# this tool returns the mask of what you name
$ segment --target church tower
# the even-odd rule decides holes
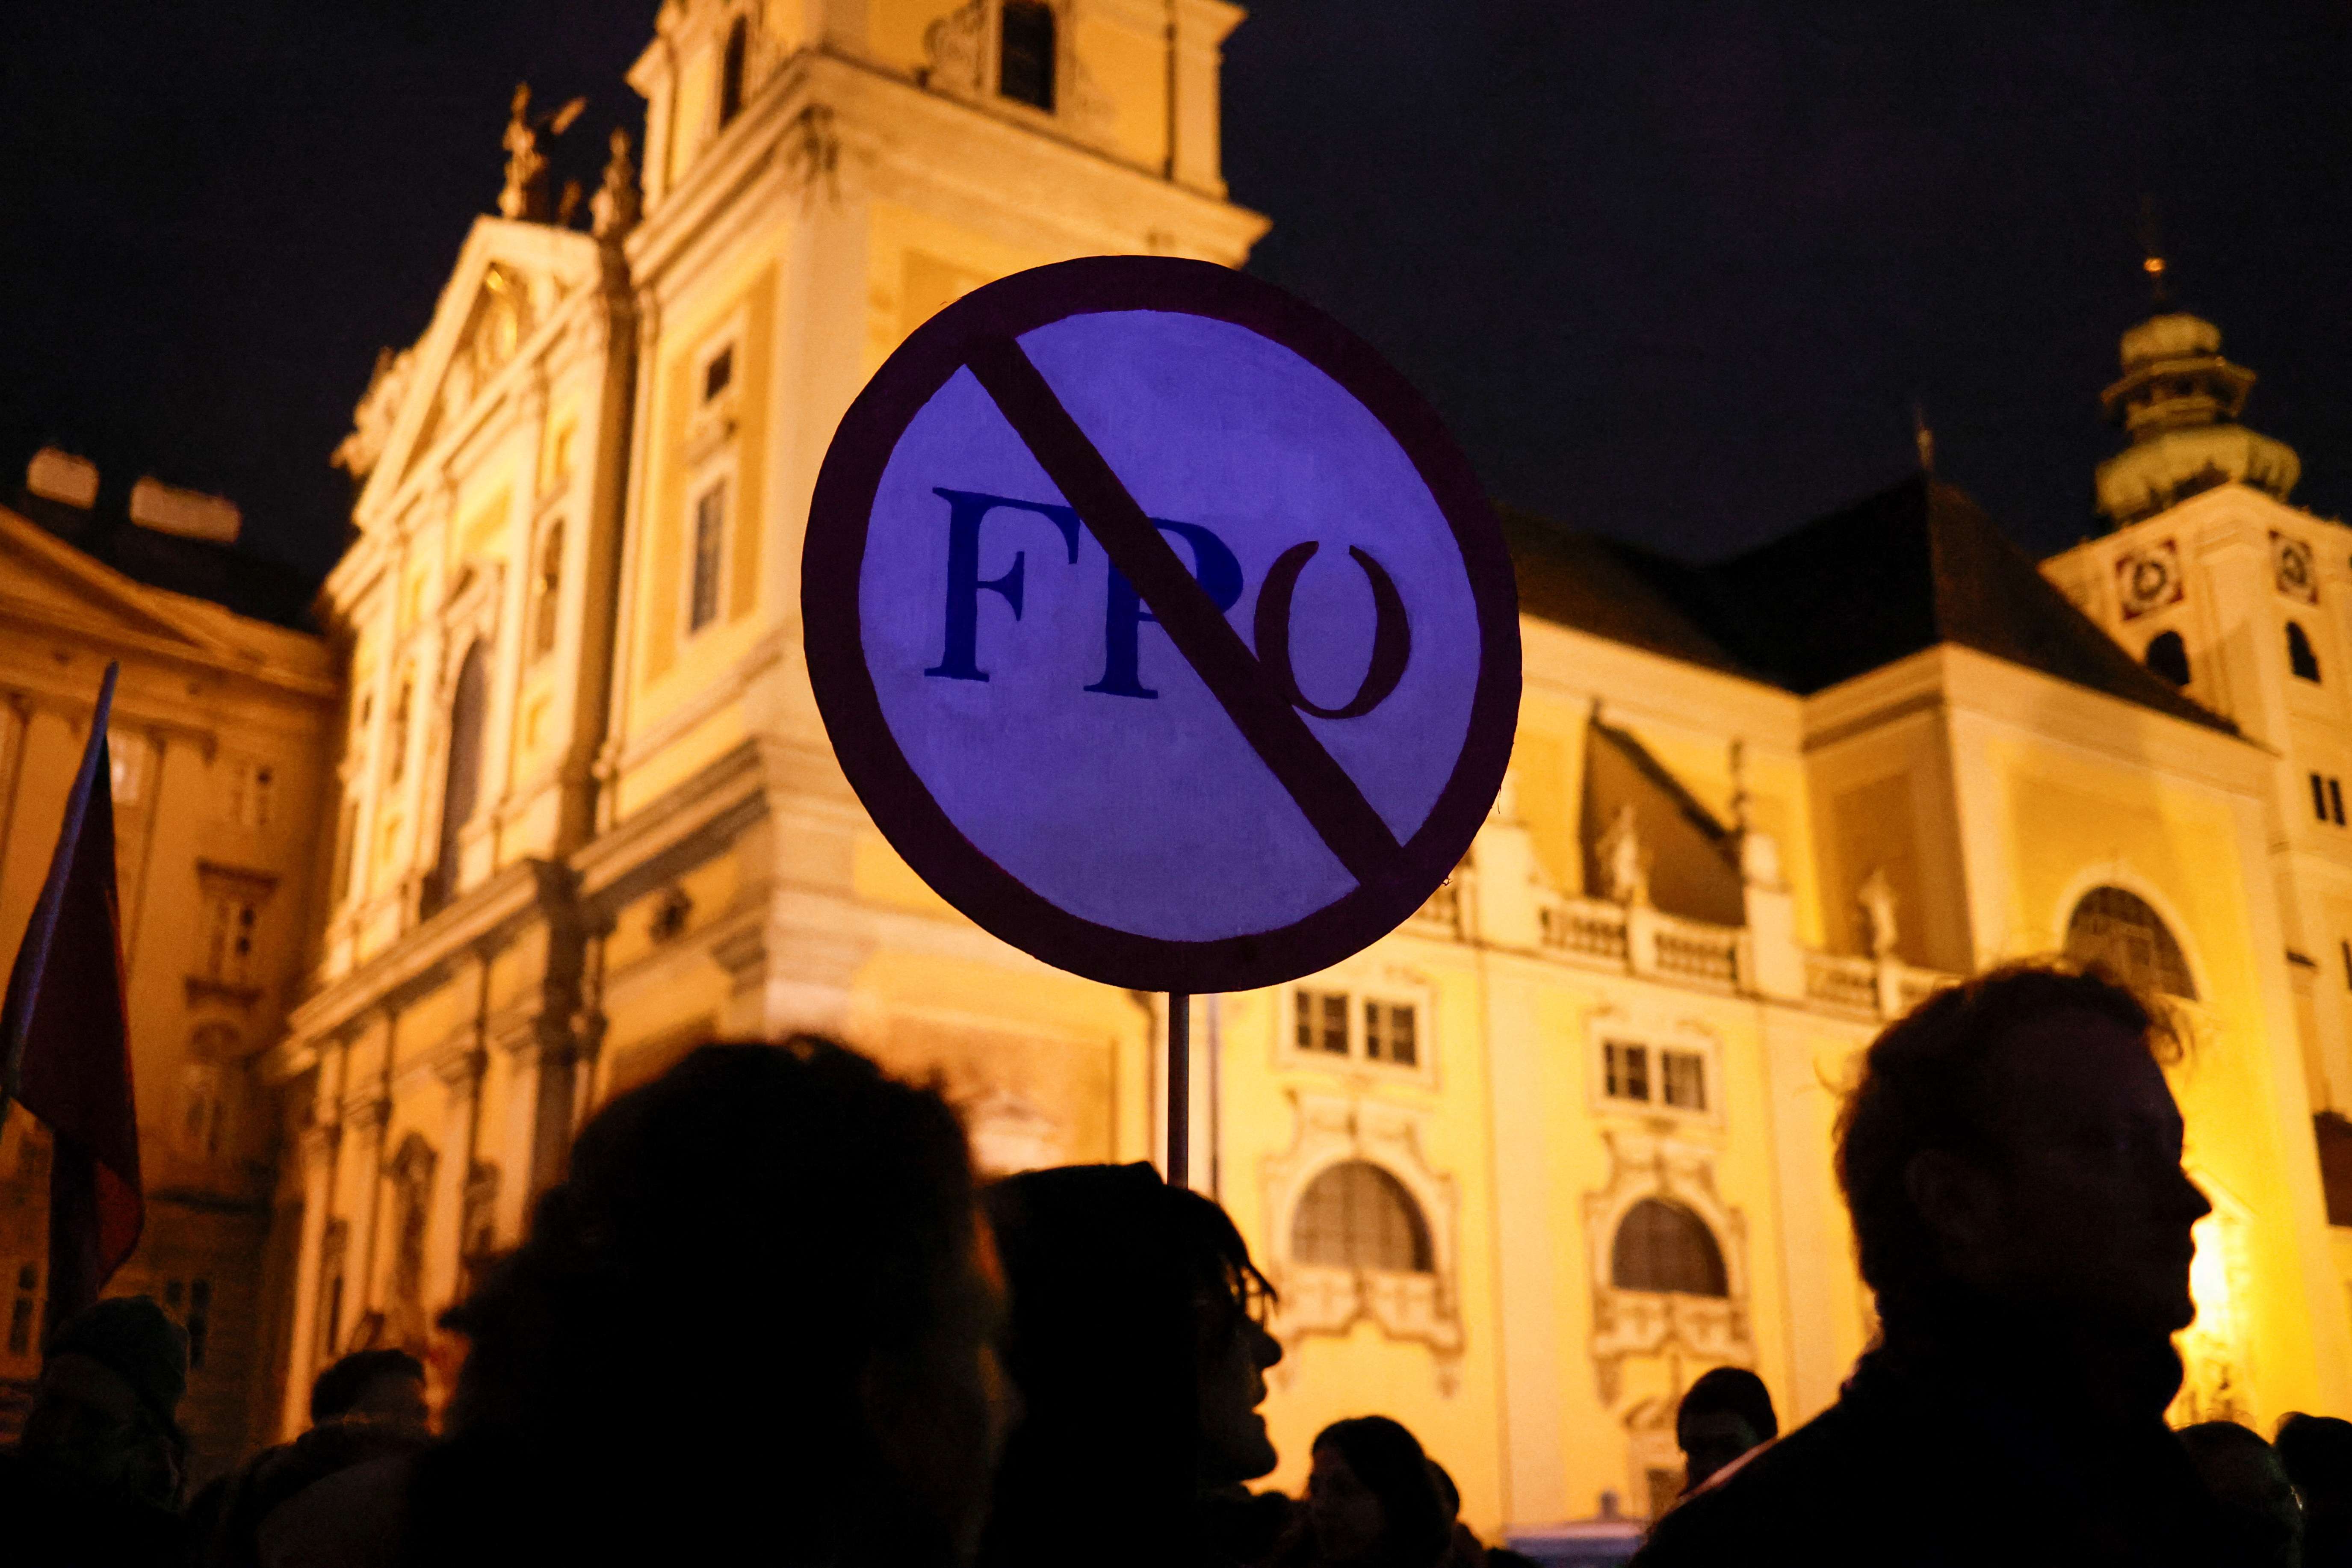
[[[2300,476],[2300,460],[2290,447],[2237,423],[2256,376],[2221,355],[2220,329],[2195,315],[2174,311],[2157,314],[2124,333],[2121,345],[2123,376],[2101,394],[2104,409],[2129,435],[2131,446],[2098,467],[2096,480],[2098,510],[2119,526],[2138,521],[2217,485],[2239,483],[2284,501]]]
[[[2102,405],[2130,443],[2096,469],[2096,504],[2114,530],[2046,561],[2043,572],[2136,658],[2275,755],[2271,856],[2314,1110],[2352,1111],[2352,839],[2344,793],[2352,775],[2352,530],[2289,504],[2301,463],[2293,448],[2239,422],[2256,375],[2222,355],[2220,329],[2198,316],[2167,307],[2159,287],[2157,312],[2121,335],[2122,376],[2102,393]],[[2161,284],[2161,258],[2149,264]]]

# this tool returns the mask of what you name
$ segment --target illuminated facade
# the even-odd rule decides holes
[[[795,556],[814,472],[841,410],[908,331],[985,279],[1076,254],[1159,251],[1239,264],[1265,223],[1223,200],[1217,148],[1217,47],[1240,14],[1216,0],[670,0],[630,79],[648,106],[641,193],[616,161],[586,233],[551,221],[531,121],[519,111],[506,216],[478,220],[425,336],[383,363],[342,458],[364,476],[357,542],[326,585],[351,688],[316,973],[268,1063],[299,1127],[281,1184],[290,1333],[275,1394],[291,1428],[310,1372],[357,1342],[432,1344],[431,1319],[485,1252],[514,1242],[583,1116],[707,1039],[818,1026],[950,1088],[988,1169],[1155,1155],[1161,1003],[1056,973],[973,929],[912,876],[869,824],[832,759],[803,676]],[[1593,1513],[1604,1490],[1641,1513],[1673,1475],[1672,1401],[1707,1365],[1753,1364],[1792,1417],[1825,1405],[1870,1329],[1827,1159],[1835,1081],[1878,1026],[1949,973],[2075,941],[2124,955],[2183,994],[2208,1042],[2182,1079],[2197,1167],[2224,1198],[2199,1398],[2267,1423],[2287,1408],[2352,1406],[2352,1331],[2325,1217],[2276,876],[2277,763],[2084,621],[1956,491],[1917,479],[1726,567],[1696,572],[1517,518],[1528,683],[1512,779],[1463,869],[1408,926],[1331,972],[1279,990],[1197,1003],[1193,1171],[1216,1186],[1284,1293],[1272,1422],[1294,1488],[1322,1422],[1377,1409],[1406,1420],[1452,1469],[1481,1529]]]
[[[182,1415],[202,1468],[226,1463],[260,1429],[249,1394],[283,1355],[282,1301],[261,1294],[278,1130],[269,1095],[250,1074],[251,1059],[278,1039],[303,974],[319,890],[311,868],[339,693],[331,648],[295,628],[309,598],[305,584],[230,549],[240,521],[233,505],[142,479],[123,502],[100,499],[98,469],[80,458],[47,449],[34,458],[23,490],[0,496],[0,928],[12,953],[42,888],[106,663],[122,664],[109,730],[119,891],[146,1222],[140,1246],[110,1289],[153,1295],[188,1328],[194,1363]],[[12,1434],[37,1374],[47,1269],[47,1138],[21,1110],[9,1115],[0,1152],[0,1420]]]

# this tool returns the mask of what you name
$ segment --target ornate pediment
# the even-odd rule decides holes
[[[566,300],[602,279],[598,243],[591,236],[541,224],[487,218],[478,220],[425,331],[410,349],[382,351],[368,387],[355,409],[353,430],[337,448],[332,461],[367,482],[357,510],[363,521],[375,502],[397,489],[410,468],[448,431],[461,424]]]

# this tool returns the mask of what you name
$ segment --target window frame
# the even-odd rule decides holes
[[[1706,1214],[1674,1193],[1660,1192],[1643,1194],[1626,1205],[1609,1228],[1610,1248],[1605,1268],[1611,1289],[1625,1293],[1646,1296],[1680,1296],[1700,1300],[1731,1302],[1737,1299],[1731,1265],[1726,1243]],[[1619,1277],[1619,1252],[1627,1229],[1637,1215],[1650,1209],[1666,1211],[1686,1218],[1706,1240],[1713,1258],[1712,1273],[1721,1280],[1721,1290],[1691,1290],[1626,1282]]]
[[[1376,1074],[1391,1081],[1406,1080],[1434,1088],[1437,1031],[1433,1000],[1428,991],[1416,985],[1361,982],[1309,976],[1283,987],[1276,1020],[1276,1067]],[[1316,1000],[1318,1010],[1335,997],[1344,1002],[1347,1050],[1342,1054],[1299,1043],[1300,998],[1309,996]],[[1372,1008],[1410,1010],[1415,1060],[1406,1064],[1370,1054],[1372,1030],[1368,1011]],[[1328,1027],[1318,1021],[1314,1026],[1318,1037]]]
[[[751,20],[748,11],[739,11],[731,19],[721,39],[713,91],[714,133],[725,132],[741,114],[749,99],[751,63]]]
[[[2184,932],[2192,930],[2136,878],[2127,881],[2111,870],[2108,874],[2088,878],[2071,889],[2057,915],[2061,952],[2078,962],[2106,956],[2104,952],[2077,952],[2075,931],[2092,900],[2105,892],[2115,892],[2138,906],[2155,924],[2147,929],[2152,959],[2145,973],[2137,972],[2128,962],[2115,962],[2112,966],[2126,971],[2128,979],[2175,1001],[2202,1006],[2209,991],[2202,970]],[[2163,982],[2161,951],[2168,945],[2178,961],[2185,992],[2174,990]],[[2089,910],[2090,918],[2113,922],[2122,918],[2110,910]]]
[[[683,542],[684,571],[680,574],[681,602],[679,607],[682,643],[690,642],[728,620],[727,594],[730,552],[728,538],[733,509],[727,504],[735,487],[734,466],[725,463],[704,472],[689,490]],[[705,618],[696,619],[701,597],[705,506],[715,498],[719,501],[709,586],[710,612]]]
[[[1301,1184],[1286,1216],[1286,1253],[1295,1263],[1307,1268],[1412,1278],[1438,1275],[1439,1255],[1433,1223],[1420,1197],[1403,1177],[1381,1162],[1361,1152],[1324,1163]],[[1341,1178],[1341,1173],[1358,1166],[1375,1173],[1383,1193],[1391,1193],[1403,1202],[1415,1263],[1412,1268],[1398,1268],[1359,1261],[1337,1261],[1309,1258],[1300,1245],[1301,1227],[1310,1198],[1325,1182]]]
[[[2188,691],[2193,684],[2194,664],[2188,653],[2185,638],[2178,628],[2164,628],[2150,636],[2144,648],[2141,661],[2144,667],[2179,690]],[[2158,650],[2159,644],[2178,653],[2179,679],[2175,680],[2171,670],[2159,665]]]
[[[1589,1100],[1596,1114],[1615,1118],[1667,1119],[1685,1126],[1719,1127],[1723,1121],[1723,1053],[1719,1040],[1686,1020],[1660,1027],[1611,1009],[1594,1016],[1589,1026],[1588,1057]],[[1676,1104],[1667,1099],[1677,1068],[1697,1077],[1699,1104]],[[1620,1069],[1626,1052],[1643,1053],[1640,1079],[1644,1092],[1636,1095],[1622,1092],[1622,1080],[1631,1076]]]
[[[1067,19],[1061,5],[1051,0],[998,0],[992,18],[992,79],[985,84],[995,100],[1050,118],[1059,118],[1066,97],[1064,58],[1069,47]],[[1008,15],[1016,8],[1043,12],[1047,54],[1043,65],[1044,103],[1008,91],[1006,79]]]
[[[2284,617],[2284,636],[2287,649],[2291,678],[2315,686],[2325,686],[2324,665],[2310,634],[2298,619],[2290,616]]]

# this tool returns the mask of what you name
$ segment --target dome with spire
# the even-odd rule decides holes
[[[2096,477],[2097,509],[2117,526],[2132,523],[2221,483],[2244,483],[2284,500],[2299,478],[2301,461],[2290,447],[2236,422],[2256,375],[2221,356],[2221,333],[2214,324],[2190,313],[2164,310],[2124,332],[2121,342],[2122,377],[2102,393],[2103,408],[2129,435],[2132,445],[2098,467]]]

